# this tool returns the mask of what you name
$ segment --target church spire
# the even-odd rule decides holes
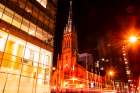
[[[70,0],[70,6],[69,10],[68,23],[67,22],[66,27],[64,33],[68,32],[72,32],[72,0]]]

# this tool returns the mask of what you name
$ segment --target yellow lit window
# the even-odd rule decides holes
[[[24,52],[25,46],[25,41],[12,35],[9,35],[6,47],[5,52],[16,56],[22,57]]]
[[[35,25],[31,23],[30,22],[29,32],[27,32],[31,35],[35,36],[36,26],[37,25]]]
[[[6,8],[3,14],[2,19],[5,21],[9,23],[11,23],[14,13],[13,11],[7,8]]]
[[[25,19],[23,19],[22,23],[21,28],[23,31],[28,32],[29,25],[29,21]]]
[[[42,29],[38,27],[37,26],[36,37],[41,40],[42,40]]]
[[[4,5],[0,4],[0,19],[2,15],[5,7]]]
[[[2,51],[3,52],[5,47],[6,41],[8,34],[7,33],[2,31],[1,29],[0,31],[0,51]]]
[[[43,30],[43,36],[42,40],[46,42],[47,44],[48,40],[48,33],[47,32]]]
[[[34,73],[34,68],[32,66],[24,65],[22,71],[22,75],[30,77],[34,77],[35,71]]]
[[[15,13],[12,23],[12,25],[17,26],[15,27],[19,28],[21,24],[22,18],[20,15],[16,14]]]

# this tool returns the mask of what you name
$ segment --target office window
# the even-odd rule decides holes
[[[27,32],[31,35],[35,36],[36,29],[36,25],[34,25],[34,24],[30,22],[29,31]]]
[[[53,29],[54,28],[54,24],[52,23],[49,24],[50,29]]]
[[[5,46],[6,42],[8,35],[9,34],[1,30],[0,31],[0,51],[2,51],[3,53]]]
[[[25,41],[12,35],[9,35],[8,40],[6,46],[5,52],[9,54],[11,54],[15,56],[22,57],[24,52],[25,46]]]
[[[0,93],[2,93],[6,80],[7,76],[8,75],[4,73],[0,73]]]
[[[15,74],[20,74],[21,72],[20,73],[22,64],[21,62],[21,58],[19,58],[15,56],[9,55],[5,53],[3,57],[2,63],[1,66],[1,71],[3,72]]]
[[[16,14],[15,13],[12,23],[12,25],[17,26],[15,27],[20,28],[21,24],[22,18],[20,15]]]
[[[41,68],[43,67],[38,67],[38,79],[45,79],[45,69]]]
[[[22,25],[21,26],[21,30],[26,31],[24,32],[28,32],[29,25],[29,21],[23,18]]]
[[[28,13],[32,13],[32,3],[31,5],[28,1],[25,8],[25,9]]]
[[[46,14],[44,17],[45,17],[44,23],[47,25],[49,24],[49,18]]]
[[[50,93],[48,92],[49,90],[48,88],[48,91],[45,91],[44,80],[40,79],[37,79],[36,88],[36,93]]]
[[[25,8],[26,0],[18,0],[18,1],[20,8],[24,9]]]
[[[39,55],[40,49],[39,47],[34,45],[30,43],[27,43],[24,56],[24,62],[27,66],[28,65],[38,66]]]
[[[34,6],[33,9],[33,11],[32,15],[36,18],[38,18],[39,14],[39,10]]]
[[[22,75],[28,77],[34,77],[34,73],[35,75],[37,73],[34,67],[33,66],[23,65],[22,71]]]
[[[42,40],[42,29],[38,27],[37,26],[36,37],[41,40]]]
[[[0,4],[0,19],[2,15],[5,7],[4,5]]]
[[[43,14],[44,16],[43,12],[40,11],[39,14],[39,18],[38,18],[43,24],[44,20],[44,18]]]
[[[48,34],[44,29],[43,32],[42,40],[46,42],[47,44],[48,40]]]
[[[20,82],[19,91],[19,93],[36,93],[32,91],[36,90],[35,89],[35,83],[36,85],[35,80],[35,79],[27,77],[23,77],[22,75]]]
[[[2,20],[7,21],[5,22],[11,23],[14,13],[13,11],[7,8],[5,8],[2,18]]]
[[[16,75],[8,74],[8,77],[5,88],[4,93],[17,93],[18,89],[19,77],[20,76]]]

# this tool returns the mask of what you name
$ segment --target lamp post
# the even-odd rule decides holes
[[[110,79],[111,83],[114,90],[114,81],[113,80],[114,72],[115,71],[111,70],[108,72]]]

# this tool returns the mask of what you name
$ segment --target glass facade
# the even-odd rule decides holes
[[[0,71],[0,93],[46,93],[50,92],[48,91],[50,87],[49,86],[50,77],[51,67],[52,57],[52,53],[44,49],[25,41],[13,35],[7,33],[7,32],[0,30]]]
[[[20,38],[11,33],[5,29],[2,29],[2,26],[0,29],[0,93],[50,93],[50,80],[52,61],[52,51],[50,51],[34,44],[30,42],[29,42],[25,39]],[[35,37],[39,42],[44,41],[42,42],[50,45],[53,45],[53,35],[52,35],[45,30],[34,23],[28,20],[11,9],[7,7],[0,3],[0,21],[4,21],[12,26],[17,28],[25,33],[25,35],[31,36],[32,38]],[[34,17],[38,17],[39,12],[30,11],[31,7],[33,8],[31,9],[36,9],[31,5],[27,6],[28,2],[25,0],[18,0],[19,3],[21,3],[19,6],[23,8],[28,12],[32,12],[32,13]],[[44,24],[49,23],[45,19]],[[18,1],[16,0],[11,0],[12,2],[16,2]],[[51,43],[47,42],[51,39]],[[49,29],[53,29],[55,28],[51,28]],[[35,10],[38,11],[38,9]]]

